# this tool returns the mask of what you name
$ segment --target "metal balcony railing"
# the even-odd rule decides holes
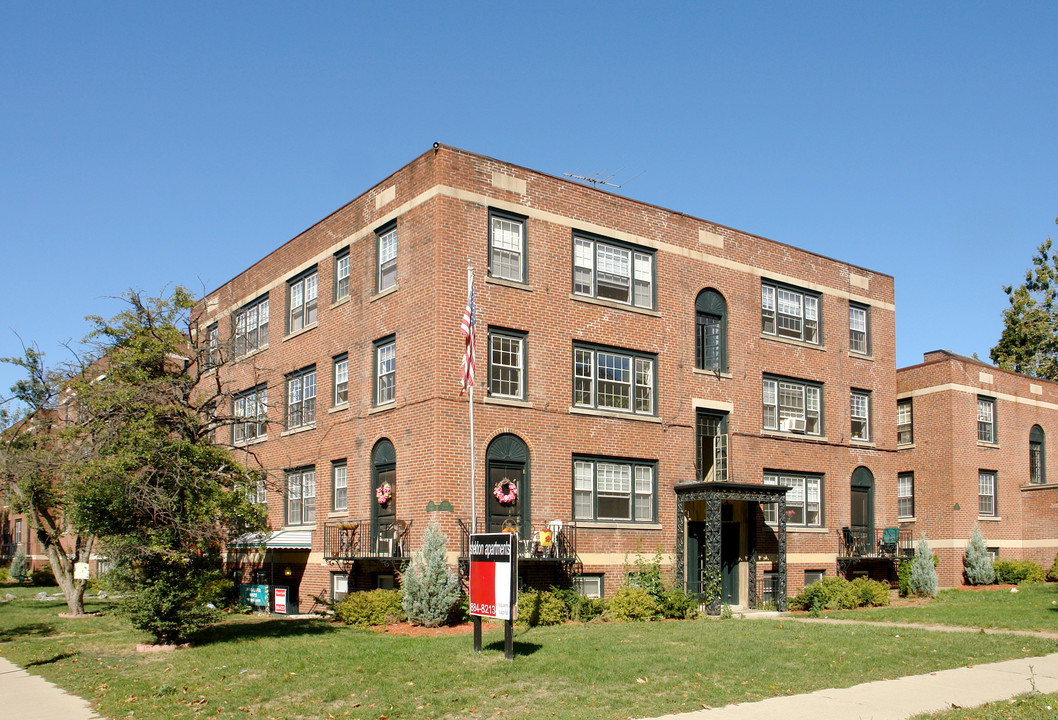
[[[377,558],[409,557],[408,537],[412,521],[399,519],[388,522],[383,521],[377,525],[377,530],[372,532],[372,519],[350,520],[324,524],[324,559],[330,561],[350,561],[360,559]]]
[[[867,528],[846,527],[839,528],[839,557],[851,559],[896,559],[913,555],[914,551],[913,535],[910,530],[893,527],[878,529],[872,532]]]
[[[555,520],[533,519],[528,526],[533,529],[527,537],[519,536],[519,559],[530,561],[552,561],[566,563],[578,563],[576,534],[577,526],[566,520]],[[469,558],[470,522],[459,519],[461,535],[461,557]],[[479,532],[485,532],[480,527],[479,521]],[[552,536],[547,538],[547,532]]]

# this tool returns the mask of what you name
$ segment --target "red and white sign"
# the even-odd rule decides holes
[[[274,613],[285,614],[287,613],[287,588],[283,587],[276,587],[274,590]]]
[[[517,534],[513,533],[471,534],[470,543],[470,557],[469,610],[471,615],[511,621],[517,619]]]

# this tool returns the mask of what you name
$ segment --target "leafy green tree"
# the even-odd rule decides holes
[[[993,584],[995,580],[995,571],[990,557],[987,552],[985,540],[978,526],[975,525],[965,552],[964,563],[965,572],[968,583],[972,585],[980,585]]]
[[[78,399],[80,433],[91,439],[92,453],[80,466],[68,502],[76,526],[95,534],[117,568],[112,581],[128,595],[123,607],[135,626],[152,633],[158,642],[179,642],[212,619],[203,609],[219,568],[220,545],[238,534],[264,528],[263,510],[251,502],[249,492],[255,480],[249,471],[233,460],[228,450],[211,442],[216,398],[201,389],[202,352],[196,347],[197,321],[192,315],[194,300],[186,290],[177,287],[169,297],[144,298],[135,292],[125,293],[126,309],[110,320],[90,316],[93,329],[88,338],[99,373],[85,373],[71,380],[69,389]]]
[[[1008,295],[1009,307],[1003,311],[1004,328],[998,343],[991,351],[990,357],[998,367],[1041,378],[1058,379],[1058,255],[1052,255],[1052,243],[1049,237],[1038,248],[1032,259],[1033,266],[1027,270],[1024,283],[1018,286],[1004,286],[1003,290]]]
[[[428,627],[436,627],[446,622],[452,609],[460,598],[461,593],[458,580],[446,561],[447,553],[444,537],[438,524],[431,521],[424,534],[422,551],[413,554],[412,561],[402,577],[403,600],[402,604],[410,622]]]
[[[46,555],[56,581],[63,592],[69,615],[83,615],[87,579],[75,579],[76,563],[89,563],[95,540],[91,532],[85,532],[72,523],[69,508],[70,490],[80,464],[91,451],[91,443],[77,431],[76,420],[70,420],[71,404],[77,399],[64,391],[74,369],[47,370],[42,353],[31,347],[25,349],[22,357],[0,359],[23,369],[26,375],[11,388],[11,395],[4,399],[3,405],[18,405],[13,412],[5,407],[0,413],[0,426],[7,427],[0,435],[0,489],[11,511],[24,517]]]

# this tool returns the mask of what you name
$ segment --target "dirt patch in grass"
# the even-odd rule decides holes
[[[417,637],[426,636],[437,636],[460,635],[471,633],[473,629],[473,623],[464,623],[457,625],[430,628],[413,625],[407,622],[373,628],[377,630],[388,634]],[[487,629],[488,625],[484,625],[483,630]]]

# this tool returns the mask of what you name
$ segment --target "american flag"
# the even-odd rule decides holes
[[[465,339],[465,351],[461,366],[460,373],[461,388],[460,395],[474,385],[475,361],[474,343],[476,315],[474,292],[474,285],[473,274],[468,271],[468,295],[465,310],[461,323],[460,330]]]

